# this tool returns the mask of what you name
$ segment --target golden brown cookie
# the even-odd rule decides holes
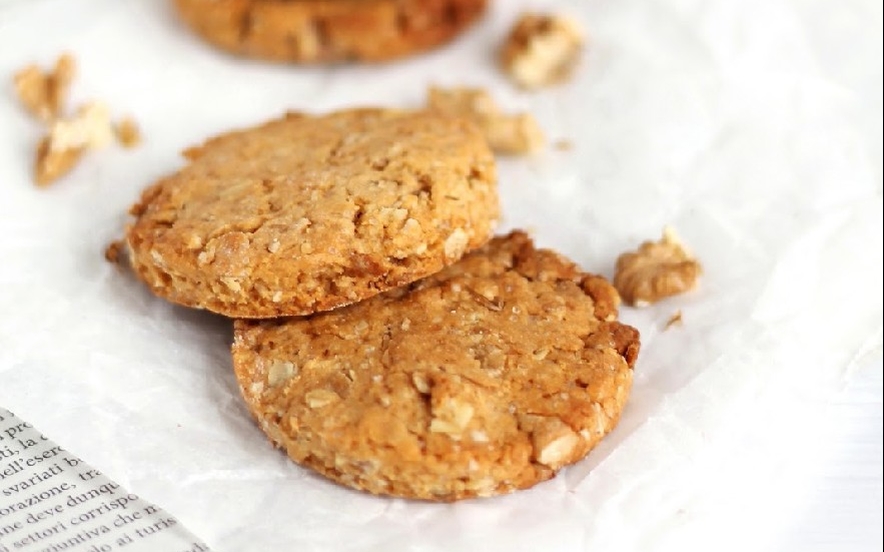
[[[464,30],[485,12],[487,0],[175,0],[175,5],[180,16],[198,35],[214,45],[229,52],[250,57],[279,61],[318,62],[353,60],[368,61],[384,61],[420,52],[447,42]]]
[[[499,214],[494,158],[479,130],[468,121],[428,113],[362,109],[317,116],[291,114],[255,128],[224,134],[186,152],[190,165],[149,187],[131,211],[136,218],[125,233],[132,267],[156,294],[177,303],[234,317],[253,318],[308,314],[358,301],[434,273],[490,240]]]
[[[436,275],[351,306],[305,318],[235,322],[234,369],[247,405],[271,440],[296,461],[344,485],[378,494],[442,501],[499,494],[529,487],[552,476],[562,467],[583,458],[617,423],[632,383],[632,366],[640,349],[638,331],[616,321],[619,298],[613,287],[599,276],[582,273],[573,263],[549,250],[536,250],[525,233],[517,232],[496,239]]]

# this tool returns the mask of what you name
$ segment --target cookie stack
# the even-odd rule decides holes
[[[295,461],[349,487],[385,495],[444,501],[510,492],[552,477],[561,467],[581,459],[616,423],[628,395],[639,344],[638,331],[616,321],[619,296],[611,285],[550,250],[536,249],[523,231],[492,238],[499,212],[494,158],[479,129],[470,122],[436,113],[361,109],[316,116],[292,114],[257,127],[222,135],[187,151],[188,166],[148,188],[131,211],[135,218],[125,234],[131,266],[155,294],[182,305],[209,310],[236,319],[232,363],[247,406],[269,438]]]

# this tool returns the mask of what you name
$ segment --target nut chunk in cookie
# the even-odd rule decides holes
[[[359,303],[310,317],[236,322],[233,355],[236,376],[249,409],[269,438],[295,461],[345,486],[378,494],[439,501],[496,495],[526,488],[553,477],[558,470],[583,458],[616,424],[629,394],[639,345],[638,331],[617,321],[618,292],[601,277],[581,272],[574,264],[553,251],[535,248],[525,233],[515,232],[498,238],[437,274]]]
[[[156,294],[171,301],[233,317],[252,318],[305,315],[356,302],[439,271],[490,240],[499,215],[495,161],[480,131],[470,121],[431,113],[365,109],[353,109],[320,116],[292,114],[256,127],[221,135],[185,152],[190,164],[148,188],[131,211],[135,218],[126,233],[130,261],[137,274]]]
[[[699,262],[689,254],[671,227],[665,227],[661,241],[656,242],[648,241],[641,244],[637,251],[624,253],[617,260],[613,283],[626,304],[640,307],[649,305],[665,298],[692,290],[697,284],[702,268]]]

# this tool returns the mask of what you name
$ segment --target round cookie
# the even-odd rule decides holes
[[[248,407],[272,442],[285,450],[292,459],[344,485],[378,494],[442,501],[499,494],[531,486],[552,476],[562,467],[583,458],[617,423],[632,383],[632,367],[639,351],[638,331],[616,321],[619,295],[603,277],[581,273],[574,264],[550,250],[536,250],[524,232],[497,238],[436,275],[351,306],[305,318],[265,321],[236,320],[233,353],[235,373]]]
[[[183,169],[148,188],[131,211],[136,220],[125,231],[130,261],[136,273],[157,295],[186,306],[201,308],[232,317],[257,318],[308,314],[355,302],[436,272],[490,240],[499,212],[494,159],[479,130],[468,121],[429,113],[363,109],[313,117],[293,114],[252,129],[224,134],[184,153],[191,162]]]
[[[394,59],[427,50],[450,41],[484,13],[488,0],[175,0],[175,5],[182,20],[208,42],[231,53],[274,61],[319,62],[357,60],[374,62]]]

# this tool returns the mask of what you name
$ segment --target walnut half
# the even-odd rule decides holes
[[[141,141],[138,127],[132,119],[123,119],[114,128],[111,124],[107,107],[100,102],[90,102],[80,107],[72,117],[65,114],[65,105],[70,85],[76,71],[76,63],[72,55],[65,53],[59,57],[51,71],[44,72],[38,65],[29,65],[14,74],[14,85],[19,101],[27,111],[47,126],[47,133],[38,143],[34,164],[34,181],[39,186],[47,186],[72,170],[88,151],[106,146],[116,134],[117,140],[126,147],[133,147]]]
[[[672,228],[664,228],[662,239],[657,242],[645,241],[637,251],[624,253],[617,260],[613,283],[626,304],[639,307],[648,305],[667,297],[687,292],[696,286],[702,270],[700,263],[688,253]]]

